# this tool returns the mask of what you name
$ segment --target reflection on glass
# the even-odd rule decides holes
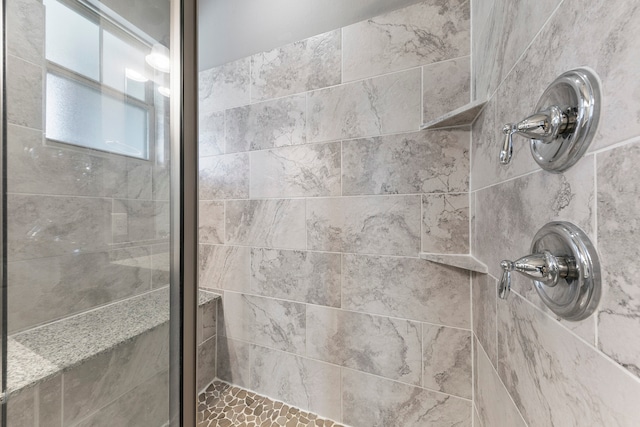
[[[100,56],[99,41],[100,36],[98,25],[76,12],[54,0],[44,0],[46,11],[46,59],[92,79],[99,80],[100,75],[99,54]]]
[[[122,92],[141,100],[145,100],[145,91],[146,87],[144,83],[140,81],[145,75],[145,52],[104,30],[103,35],[103,83]],[[126,69],[131,70],[130,74],[135,73],[139,80],[127,78]]]

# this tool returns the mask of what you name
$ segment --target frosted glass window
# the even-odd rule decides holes
[[[104,30],[103,35],[103,83],[141,100],[145,100],[145,83],[126,78],[125,70],[128,68],[142,75],[145,75],[146,65],[144,56],[148,53],[141,50],[108,32]]]
[[[100,38],[99,34],[100,30],[97,24],[58,2],[54,0],[45,0],[46,12],[46,59],[51,61],[95,80],[100,80]]]
[[[46,121],[46,137],[49,139],[81,146],[140,158],[148,159],[148,111],[143,108],[112,97],[79,82],[49,73],[47,77]]]

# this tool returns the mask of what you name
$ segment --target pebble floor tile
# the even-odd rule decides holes
[[[199,395],[198,400],[197,427],[304,427],[344,427],[332,421],[320,418],[316,415],[254,393],[220,381],[214,381],[206,390]]]

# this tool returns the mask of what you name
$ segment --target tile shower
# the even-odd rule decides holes
[[[220,379],[348,425],[470,425],[472,403],[470,273],[418,259],[419,252],[462,254],[469,253],[469,128],[419,133],[419,125],[470,102],[470,6],[468,1],[442,2],[428,1],[200,72],[200,286],[224,294],[219,313],[216,374]]]
[[[640,8],[631,2],[549,0],[539,3],[480,0],[471,3],[425,1],[381,16],[200,72],[201,171],[200,284],[224,294],[219,321],[216,377],[349,425],[468,425],[483,426],[636,425],[640,420],[634,407],[640,392],[636,308],[634,287],[639,183],[633,172],[638,142],[635,40],[640,27]],[[568,220],[580,226],[597,244],[602,261],[605,293],[597,315],[577,323],[556,320],[541,304],[528,280],[514,277],[514,297],[500,302],[495,294],[500,260],[524,255],[537,228],[551,220]],[[530,158],[525,142],[517,140],[513,164],[499,166],[500,125],[527,116],[547,84],[563,71],[581,66],[593,67],[602,80],[604,99],[599,131],[588,154],[571,170],[559,175],[541,171]],[[472,127],[418,132],[419,125],[472,101],[488,101]],[[418,253],[472,254],[489,266],[489,274],[469,273],[418,259]],[[612,268],[614,260],[624,260],[619,271]],[[584,28],[600,28],[592,36]]]
[[[403,8],[200,72],[199,278],[201,290],[197,343],[198,427],[219,425],[372,426],[634,426],[640,424],[640,318],[638,278],[640,189],[640,93],[638,89],[640,6],[629,0],[540,0],[405,1]],[[46,87],[45,8],[40,0],[7,1],[7,164],[8,426],[161,426],[168,419],[168,325],[169,177],[167,161],[147,161],[45,142]],[[543,224],[556,220],[570,221],[584,230],[597,246],[602,262],[604,293],[596,315],[577,323],[559,320],[543,306],[528,280],[515,275],[509,300],[496,298],[500,261],[527,254],[532,236]],[[514,160],[508,167],[498,164],[502,125],[528,115],[548,83],[566,69],[589,66],[602,78],[602,119],[589,152],[573,167],[561,175],[542,171],[530,158],[526,141],[516,137]],[[420,125],[475,100],[487,102],[472,125],[420,132]],[[488,275],[421,260],[420,254],[472,255],[488,266]],[[163,133],[167,117],[158,115],[156,132]]]

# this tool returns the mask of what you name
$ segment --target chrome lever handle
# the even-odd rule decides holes
[[[575,268],[571,266],[576,263],[571,258],[562,256],[556,256],[545,250],[543,253],[528,255],[515,261],[505,260],[500,263],[503,272],[499,288],[499,298],[506,299],[510,293],[511,283],[511,272],[516,271],[533,280],[543,283],[548,287],[553,287],[557,285],[561,279],[572,278],[575,274]]]
[[[511,272],[514,268],[513,262],[504,259],[501,263],[501,267],[503,270],[502,276],[500,281],[499,290],[499,297],[506,300],[510,292],[511,286]]]
[[[505,139],[500,154],[500,163],[504,165],[509,164],[511,160],[513,151],[513,134],[519,134],[532,140],[536,140],[546,144],[551,142],[564,133],[573,131],[575,125],[575,121],[569,112],[565,113],[557,106],[551,106],[534,114],[517,123],[504,124],[502,131],[505,135]]]
[[[504,165],[509,164],[511,160],[513,152],[513,140],[512,142],[513,135],[517,130],[515,124],[505,124],[502,130],[505,137],[502,149],[500,152],[500,163]]]

